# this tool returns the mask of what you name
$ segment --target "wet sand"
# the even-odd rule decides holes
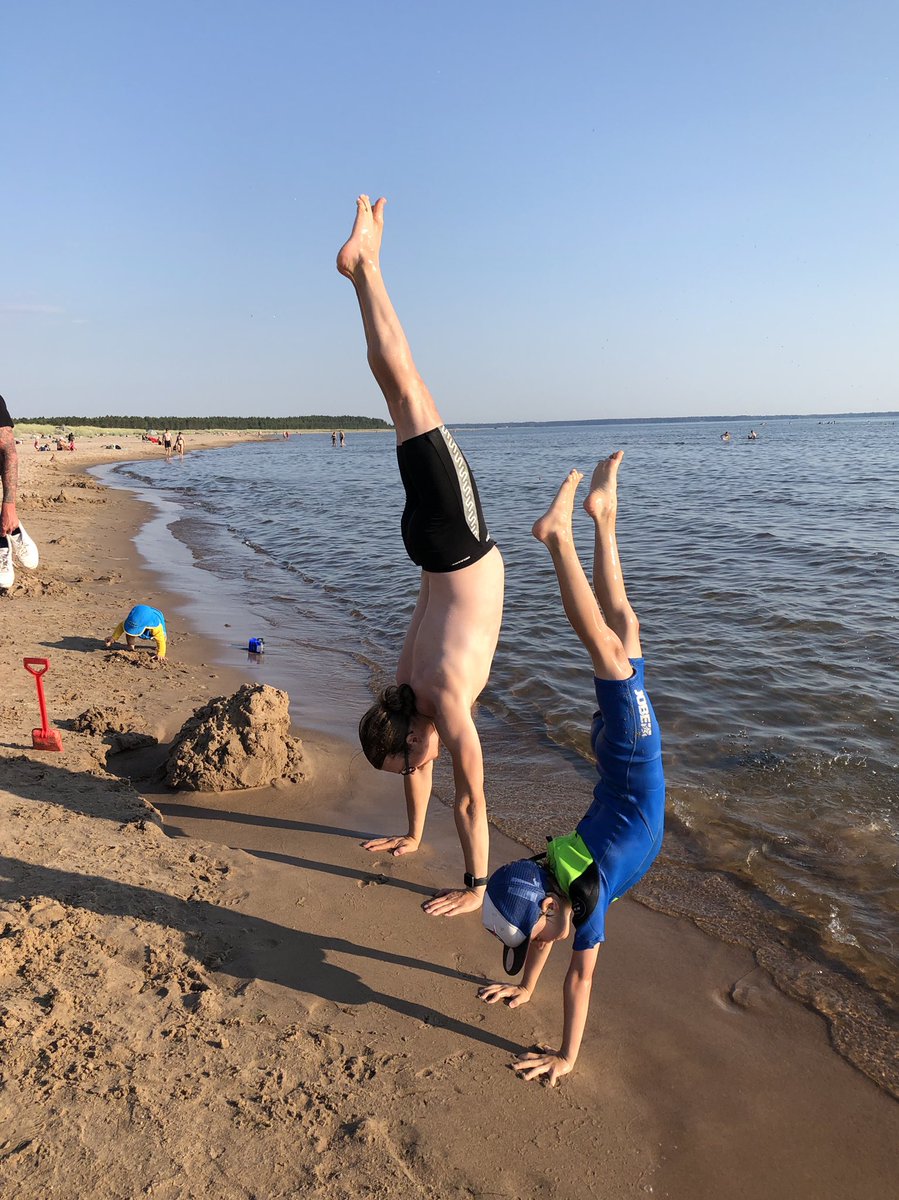
[[[174,795],[153,779],[160,748],[106,758],[107,744],[67,727],[89,704],[131,715],[134,727],[166,742],[194,707],[244,681],[236,661],[222,666],[222,646],[202,637],[134,550],[133,540],[148,507],[76,475],[88,455],[35,455],[23,447],[20,515],[42,550],[42,566],[0,601],[0,932],[0,1187],[16,1197],[354,1197],[507,1195],[572,1200],[577,1197],[874,1197],[890,1190],[896,1103],[831,1050],[823,1021],[776,990],[748,952],[720,944],[688,923],[621,901],[600,956],[590,1019],[577,1071],[554,1090],[516,1078],[507,1065],[518,1048],[557,1041],[566,950],[559,947],[533,1002],[515,1012],[478,1003],[475,986],[499,971],[499,950],[473,917],[441,922],[420,913],[421,899],[459,872],[459,851],[449,810],[432,805],[426,849],[410,859],[373,858],[358,847],[365,835],[394,829],[401,803],[398,780],[372,771],[350,743],[331,733],[306,732],[307,780],[296,788],[210,796]],[[170,661],[152,668],[104,649],[102,639],[138,599],[170,612]],[[23,655],[49,655],[48,699],[66,751],[53,756],[29,749],[37,708]],[[516,856],[516,845],[495,833],[490,861]]]

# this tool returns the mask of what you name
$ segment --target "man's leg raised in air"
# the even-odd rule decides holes
[[[617,475],[623,456],[623,451],[617,451],[597,464],[592,476],[589,493],[583,507],[594,522],[595,532],[594,572],[593,582],[595,593],[606,623],[615,632],[622,643],[629,658],[642,658],[638,619],[627,597],[619,556],[616,533],[617,503]]]
[[[372,205],[367,195],[358,197],[356,217],[351,236],[338,253],[336,268],[354,284],[361,311],[371,370],[385,397],[399,443],[440,426],[442,422],[435,404],[414,363],[407,339],[388,294],[380,269],[380,251],[383,229],[385,200],[381,198]]]
[[[556,573],[564,610],[572,627],[590,654],[595,676],[602,679],[628,679],[633,672],[621,640],[605,621],[575,548],[572,531],[572,515],[576,489],[583,477],[580,472],[574,470],[569,473],[548,510],[533,526],[532,534],[548,548]]]

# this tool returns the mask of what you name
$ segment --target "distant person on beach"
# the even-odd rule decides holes
[[[165,430],[163,437],[163,445],[166,459],[171,458],[172,446],[172,442],[170,430]]]
[[[433,399],[415,367],[408,341],[385,288],[379,261],[385,202],[360,196],[351,237],[338,253],[337,269],[353,283],[360,306],[371,370],[385,397],[396,432],[398,465],[407,498],[400,527],[408,556],[421,570],[420,590],[396,670],[396,685],[386,688],[359,723],[360,739],[366,756],[375,767],[403,776],[408,822],[406,834],[373,839],[364,845],[371,851],[401,855],[416,851],[421,841],[432,783],[433,764],[442,742],[452,756],[455,789],[454,817],[464,856],[464,887],[442,892],[422,906],[428,914],[452,916],[481,908],[488,862],[488,838],[482,749],[470,709],[488,680],[502,617],[504,570],[502,557],[486,526],[475,482],[467,461],[441,419]]]
[[[160,611],[146,605],[140,604],[133,607],[121,623],[117,626],[112,635],[104,641],[108,648],[124,635],[129,649],[135,649],[139,640],[152,640],[156,646],[156,655],[160,660],[166,657],[167,637],[164,615]]]
[[[20,523],[17,512],[18,466],[18,453],[13,429],[14,425],[4,399],[0,395],[0,483],[2,487],[2,504],[0,508],[0,589],[10,589],[15,581],[14,560],[27,569],[35,569],[40,561],[37,547]]]
[[[174,445],[174,453],[178,454],[182,460],[184,456],[184,441],[182,433],[179,430]]]
[[[571,471],[545,515],[533,527],[534,536],[549,549],[567,618],[591,657],[598,708],[590,734],[598,772],[593,802],[574,833],[549,840],[545,854],[503,866],[490,877],[483,909],[484,926],[504,943],[504,968],[511,976],[524,969],[521,985],[492,983],[478,989],[479,998],[490,1004],[505,1000],[512,1009],[529,1001],[554,943],[567,937],[573,924],[575,932],[571,961],[563,987],[563,1031],[560,1049],[523,1054],[512,1066],[527,1080],[547,1075],[551,1085],[572,1070],[579,1052],[586,1021],[599,946],[604,939],[607,908],[645,875],[659,852],[663,834],[665,792],[659,727],[644,685],[644,665],[637,618],[627,599],[616,540],[617,474],[623,455],[620,450],[596,466],[584,507],[594,522],[595,546],[593,589],[587,579],[572,538],[572,516],[575,493],[583,475]]]

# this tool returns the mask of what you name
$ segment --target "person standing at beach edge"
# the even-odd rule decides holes
[[[38,548],[20,523],[17,512],[18,464],[18,455],[12,420],[4,399],[0,395],[0,491],[2,498],[0,509],[0,589],[7,590],[12,587],[15,579],[14,559],[31,571],[37,567],[39,560]]]
[[[488,679],[501,625],[505,564],[487,529],[475,482],[465,458],[441,420],[434,401],[415,366],[407,339],[388,295],[379,267],[385,202],[360,195],[352,234],[338,254],[337,269],[353,283],[359,301],[371,370],[384,395],[396,431],[398,464],[407,497],[400,528],[408,556],[422,570],[419,594],[396,670],[396,685],[385,689],[360,722],[360,739],[367,758],[375,767],[403,776],[408,823],[407,833],[365,842],[366,850],[403,855],[415,851],[420,844],[432,785],[433,763],[443,742],[451,755],[455,786],[454,817],[465,859],[464,887],[443,891],[422,906],[431,915],[455,916],[482,907],[489,846],[482,751],[471,708]]]

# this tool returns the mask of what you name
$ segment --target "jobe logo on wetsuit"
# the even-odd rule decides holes
[[[644,692],[639,689],[634,689],[634,695],[636,700],[640,721],[639,737],[646,737],[651,736],[652,732],[652,721],[649,706]]]

